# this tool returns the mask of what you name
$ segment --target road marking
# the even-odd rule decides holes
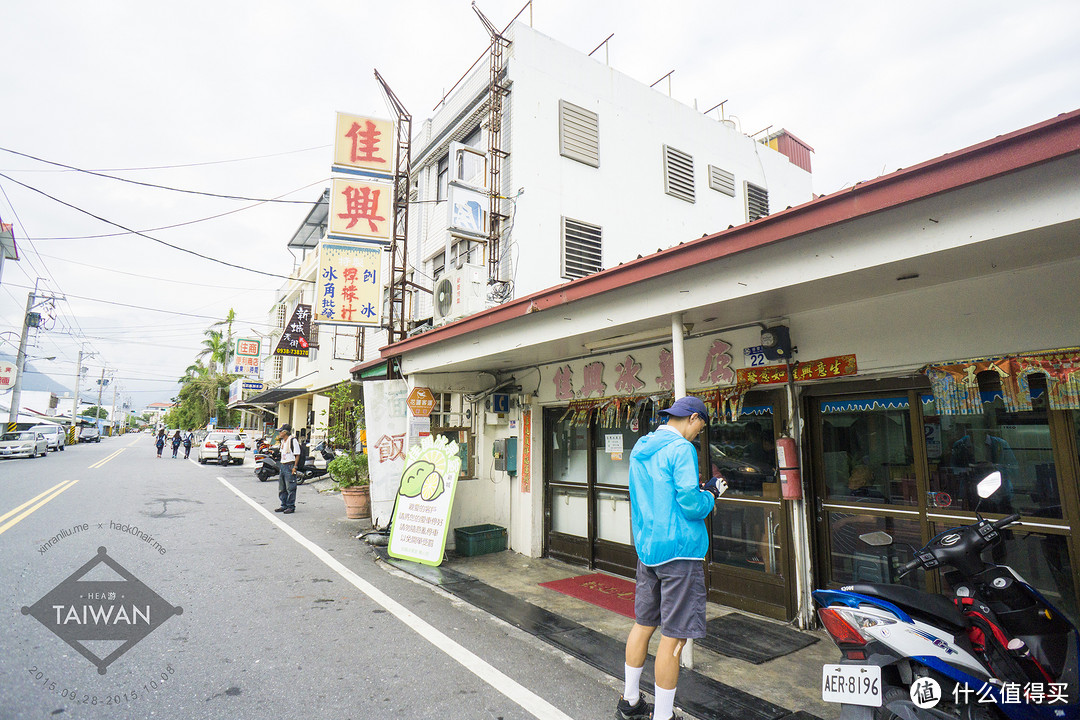
[[[108,462],[116,457],[123,452],[127,448],[120,448],[112,453],[101,460],[89,466],[90,469],[96,469],[101,467]]]
[[[71,480],[63,482],[28,502],[5,515],[1,520],[5,519],[10,515],[33,503],[46,494],[49,495],[34,505],[15,517],[0,526],[0,534],[16,524],[67,489],[76,484],[79,480]]]
[[[540,720],[572,720],[572,718],[531,691],[518,683],[446,635],[345,566],[321,547],[304,536],[219,475],[218,480],[257,511],[377,604],[381,606],[417,633],[488,684]]]
[[[63,481],[28,501],[0,516],[0,522],[2,522],[11,516],[45,496],[52,492],[69,481]]]

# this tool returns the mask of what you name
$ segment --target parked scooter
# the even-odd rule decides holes
[[[232,460],[230,449],[224,439],[217,445],[217,461],[220,466],[223,466],[231,464]]]
[[[264,482],[280,475],[280,450],[264,446],[263,450],[255,455],[255,474],[258,478],[260,482]]]
[[[815,590],[819,618],[843,654],[843,662],[823,667],[822,696],[825,701],[841,703],[841,720],[988,720],[1001,716],[1013,720],[1077,720],[1080,715],[1080,638],[1070,621],[1012,569],[983,560],[983,552],[1000,544],[1006,529],[1020,519],[1015,514],[996,521],[985,520],[976,510],[977,523],[941,532],[900,569],[899,578],[919,568],[927,570],[946,568],[943,579],[953,594],[934,595],[903,585],[862,582],[836,590]],[[1001,488],[1001,474],[993,471],[977,487],[979,497],[985,499]],[[867,545],[890,545],[893,539],[882,531],[859,536]]]
[[[327,448],[325,442],[320,442],[314,448],[314,453],[305,456],[302,463],[298,463],[294,471],[297,485],[301,485],[310,480],[326,475],[329,462],[334,459],[335,454]]]

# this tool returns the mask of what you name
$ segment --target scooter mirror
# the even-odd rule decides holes
[[[1000,471],[994,471],[981,480],[978,484],[976,489],[979,497],[984,499],[990,497],[1001,487],[1002,479]]]
[[[877,547],[890,545],[894,542],[892,536],[885,532],[881,531],[870,532],[859,536],[860,540],[868,545]]]

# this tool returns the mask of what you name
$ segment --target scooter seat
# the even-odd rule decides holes
[[[899,606],[911,615],[921,619],[941,621],[958,630],[966,630],[968,623],[962,612],[949,600],[943,596],[929,593],[903,585],[871,583],[856,583],[851,588],[852,592],[882,599]]]

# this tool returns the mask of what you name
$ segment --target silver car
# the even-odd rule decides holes
[[[13,432],[7,432],[0,436],[0,457],[34,457],[47,455],[48,449],[47,442],[43,434],[30,431],[17,431]]]
[[[48,449],[55,451],[64,451],[66,442],[66,429],[60,425],[50,424],[44,424],[31,427],[29,432],[35,432],[44,435],[47,442]]]
[[[208,433],[198,446],[198,452],[197,461],[201,464],[205,464],[209,461],[219,462],[218,451],[218,445],[223,439],[229,448],[230,454],[230,463],[235,464],[243,464],[245,460],[246,446],[239,434],[230,432],[213,431]]]

